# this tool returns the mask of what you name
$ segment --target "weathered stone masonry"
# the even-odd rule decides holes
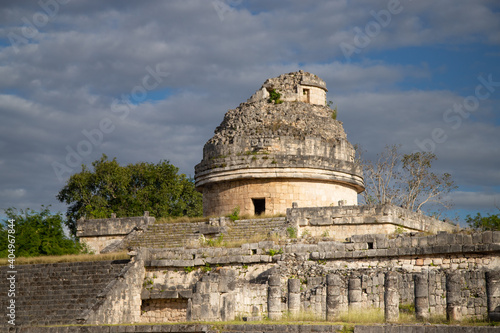
[[[473,234],[455,234],[441,233],[430,236],[407,236],[363,235],[351,237],[351,242],[322,241],[316,244],[307,244],[292,240],[282,245],[269,241],[242,245],[238,248],[205,248],[139,249],[130,262],[111,263],[107,262],[19,266],[18,285],[25,286],[18,296],[19,311],[18,324],[103,324],[169,322],[192,320],[230,320],[240,316],[254,318],[271,315],[277,318],[285,311],[315,313],[320,319],[333,318],[337,314],[350,308],[378,307],[386,310],[387,319],[394,318],[397,304],[415,304],[418,316],[445,315],[455,319],[476,318],[498,318],[500,313],[500,232],[486,232]],[[107,278],[99,285],[92,281],[100,276]],[[78,298],[71,296],[71,290],[75,291]],[[98,267],[106,272],[97,274]],[[70,271],[82,272],[71,276]],[[79,298],[86,300],[82,303],[76,302]],[[1,302],[7,301],[4,294]],[[109,270],[117,264],[116,270]]]
[[[215,135],[205,145],[203,151],[203,159],[195,168],[196,187],[203,195],[204,215],[226,215],[238,206],[242,214],[274,214],[283,213],[295,202],[304,207],[313,207],[335,205],[340,201],[350,205],[357,205],[357,194],[364,190],[361,168],[354,163],[354,147],[348,142],[341,122],[333,119],[333,110],[326,106],[326,84],[314,74],[300,71],[283,75],[266,81],[260,90],[247,101],[236,108],[227,112],[221,124],[215,131]],[[271,103],[268,99],[270,89],[281,93],[283,103]]]
[[[344,243],[328,241],[315,244],[290,244],[283,246],[270,242],[247,244],[235,249],[206,249],[150,250],[146,264],[146,277],[152,282],[144,298],[161,297],[159,290],[177,291],[174,297],[189,297],[189,293],[182,296],[180,292],[194,290],[192,303],[187,302],[187,314],[191,313],[193,320],[228,320],[228,314],[236,316],[250,316],[272,314],[276,319],[282,311],[297,309],[296,295],[292,304],[288,304],[287,295],[297,294],[296,282],[291,277],[301,279],[299,311],[311,311],[324,318],[330,313],[338,313],[352,307],[374,307],[394,309],[395,298],[401,304],[415,303],[418,316],[445,315],[452,310],[464,318],[482,318],[488,315],[493,316],[498,312],[498,291],[493,291],[488,297],[488,290],[497,290],[495,277],[489,287],[486,276],[493,276],[500,267],[500,232],[467,235],[441,233],[437,235],[424,237],[398,237],[391,239],[383,235],[366,235],[353,237],[353,243]],[[389,288],[393,295],[387,295],[385,279],[389,272],[397,273],[397,288]],[[451,278],[460,281],[460,291],[448,283]],[[205,311],[195,309],[196,304],[207,304]],[[276,309],[278,299],[285,299],[280,311]],[[234,312],[225,311],[223,304],[231,304]],[[277,275],[281,292],[277,294]],[[245,303],[245,299],[252,299],[251,303]],[[387,298],[393,304],[385,304]],[[368,250],[368,244],[374,247]],[[280,253],[273,256],[269,253]]]

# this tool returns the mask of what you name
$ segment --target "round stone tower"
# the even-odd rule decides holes
[[[326,105],[326,86],[324,81],[310,73],[299,71],[268,79],[258,91],[245,103],[226,113],[223,122],[215,129],[215,134],[203,147],[203,160],[195,168],[196,189],[203,193],[203,211],[205,216],[214,215],[218,216],[230,214],[237,206],[242,214],[272,214],[285,213],[294,201],[301,207],[314,207],[357,204],[357,194],[365,190],[361,168],[354,163],[355,153],[353,147],[347,140],[341,122],[334,119],[334,111]]]

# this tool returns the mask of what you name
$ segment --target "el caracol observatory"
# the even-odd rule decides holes
[[[357,194],[365,190],[361,168],[354,163],[355,152],[353,146],[348,142],[341,122],[335,119],[334,111],[326,105],[326,83],[315,75],[304,71],[297,71],[266,80],[260,89],[244,103],[226,113],[223,121],[215,130],[215,134],[204,146],[203,159],[195,168],[196,189],[203,193],[203,212],[205,216],[230,214],[237,206],[242,214],[283,214],[295,202],[301,207],[316,207],[344,205],[357,205]]]

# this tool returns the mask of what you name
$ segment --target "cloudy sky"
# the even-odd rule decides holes
[[[408,0],[325,1],[203,0],[153,1],[84,1],[52,0],[30,1],[3,0],[0,5],[0,207],[35,208],[51,204],[53,210],[64,212],[67,208],[54,198],[71,174],[79,171],[81,163],[89,165],[104,153],[122,163],[171,161],[183,173],[194,176],[194,166],[202,159],[202,148],[227,111],[250,97],[267,78],[302,69],[318,75],[328,84],[328,98],[337,106],[350,142],[359,144],[373,157],[387,145],[402,144],[402,152],[433,151],[438,157],[434,171],[451,173],[459,188],[450,196],[456,207],[448,214],[496,213],[495,204],[500,207],[500,3],[495,0],[412,1]]]

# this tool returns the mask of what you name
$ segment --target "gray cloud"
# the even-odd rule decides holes
[[[81,162],[88,165],[103,153],[124,163],[170,161],[184,173],[194,175],[193,166],[201,160],[203,145],[211,136],[227,110],[245,101],[267,78],[300,69],[315,73],[327,82],[329,97],[339,107],[339,119],[343,121],[351,142],[362,144],[373,155],[387,144],[402,143],[406,152],[415,149],[415,139],[425,139],[433,128],[450,126],[443,122],[443,112],[472,92],[468,82],[458,89],[431,90],[417,85],[434,80],[437,70],[416,60],[410,64],[378,58],[377,53],[408,46],[448,45],[459,56],[462,45],[500,45],[498,5],[491,1],[446,1],[429,3],[401,1],[403,8],[357,57],[353,63],[345,62],[339,43],[353,43],[354,27],[364,28],[368,22],[375,20],[370,11],[386,10],[388,1],[362,1],[352,5],[345,1],[287,2],[287,7],[278,2],[260,1],[247,2],[219,0],[219,13],[211,1],[136,1],[74,2],[59,6],[55,15],[24,42],[12,47],[8,38],[14,33],[22,37],[25,18],[32,23],[36,13],[45,13],[36,2],[3,1],[0,7],[0,200],[0,209],[11,206],[36,208],[41,204],[53,204],[56,209],[65,210],[65,206],[56,202],[55,196],[62,185],[51,167],[53,162],[66,164],[67,147],[76,150],[83,140],[88,140],[82,132],[96,130],[103,119],[109,119],[114,126]],[[487,186],[499,182],[498,98],[484,101],[474,117],[465,120],[458,130],[447,130],[448,140],[437,147],[439,170],[452,170],[462,186],[483,193],[493,190]],[[158,68],[164,75],[153,90],[147,89],[144,99],[137,101],[126,117],[112,108],[113,101],[138,91],[150,71]],[[500,80],[497,67],[490,69],[496,80]],[[401,87],[409,82],[417,86],[411,89]],[[480,209],[480,203],[469,207]],[[73,173],[80,167],[71,167]]]

